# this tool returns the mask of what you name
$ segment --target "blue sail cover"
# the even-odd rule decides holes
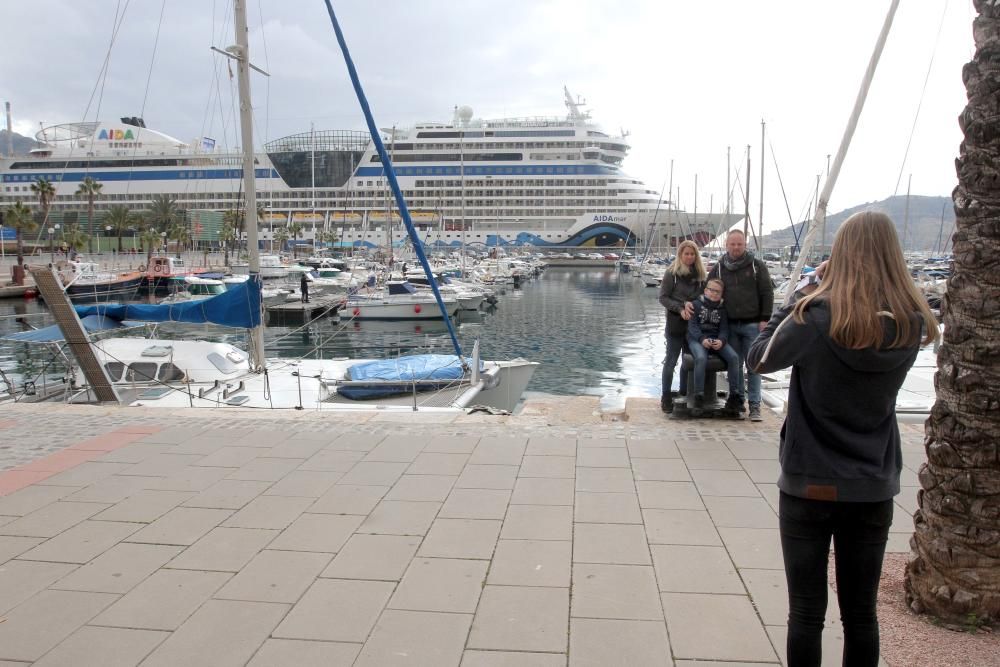
[[[360,400],[410,393],[415,389],[411,383],[414,379],[426,382],[417,386],[416,391],[431,391],[463,378],[464,374],[463,366],[457,355],[444,355],[426,354],[407,356],[393,359],[379,360],[357,364],[348,369],[348,376],[351,381],[371,383],[363,386],[351,385],[338,387],[337,393],[349,399]],[[466,358],[465,363],[471,366],[471,359]],[[439,383],[425,383],[430,380]]]
[[[235,328],[252,328],[260,325],[262,316],[261,301],[261,285],[259,280],[248,280],[234,288],[211,298],[191,302],[156,305],[140,304],[103,304],[87,306],[75,306],[75,310],[81,318],[91,315],[103,315],[119,321],[132,320],[147,322],[159,322],[212,323]]]
[[[45,343],[60,342],[65,339],[58,325],[52,325],[43,328],[3,335],[0,339],[9,341],[33,343]],[[81,322],[88,333],[138,326],[142,326],[142,323],[130,322],[122,322],[111,318],[98,315],[90,315],[81,318]]]

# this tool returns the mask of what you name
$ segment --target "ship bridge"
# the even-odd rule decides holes
[[[264,147],[273,165],[285,182],[292,188],[308,188],[314,186],[321,188],[340,188],[345,184],[361,161],[363,155],[370,142],[370,133],[359,131],[324,130],[294,134],[266,143]]]

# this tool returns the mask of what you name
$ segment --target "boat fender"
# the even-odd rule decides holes
[[[359,316],[361,312],[360,308],[357,308],[357,307],[353,309],[352,313],[355,317]]]
[[[414,312],[418,314],[421,312],[421,305],[417,304],[414,307]]]

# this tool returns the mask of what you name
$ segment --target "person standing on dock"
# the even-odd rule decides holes
[[[303,272],[301,275],[300,281],[301,303],[309,303],[309,282],[306,273]]]
[[[692,241],[686,240],[679,244],[673,263],[666,269],[659,288],[658,301],[667,311],[667,320],[665,333],[666,343],[666,356],[662,370],[660,406],[664,413],[673,412],[673,394],[671,390],[675,368],[681,353],[687,332],[687,322],[693,314],[693,301],[699,297],[703,289],[706,273],[696,244]],[[686,374],[682,373],[679,379],[679,395],[686,395]]]
[[[736,229],[729,231],[726,241],[727,253],[720,258],[708,277],[721,279],[725,287],[725,307],[728,315],[730,328],[730,343],[745,363],[751,346],[770,319],[773,308],[773,288],[766,264],[746,250],[746,236],[741,230]],[[749,420],[762,421],[760,406],[761,396],[761,376],[741,363],[738,385],[741,392],[746,391],[749,402]],[[743,393],[728,397],[726,407],[743,410]]]

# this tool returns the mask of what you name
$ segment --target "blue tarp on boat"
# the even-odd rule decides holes
[[[64,340],[63,335],[58,325],[53,325],[34,330],[14,333],[3,335],[0,339],[17,342],[38,343],[44,343],[59,342]],[[142,326],[142,323],[132,322],[122,322],[118,320],[98,315],[89,315],[80,319],[87,333],[131,327]]]
[[[88,306],[75,306],[77,313],[81,318],[91,315],[103,315],[119,321],[132,320],[147,322],[163,322],[210,323],[239,328],[251,328],[261,325],[261,283],[257,281],[249,280],[219,295],[206,299],[192,302],[156,305],[142,304],[104,304]]]
[[[441,355],[427,354],[401,357],[393,359],[379,360],[357,364],[348,369],[348,376],[351,381],[372,383],[365,386],[342,386],[337,389],[338,394],[354,400],[381,397],[412,392],[414,388],[411,382],[415,380],[426,382],[417,386],[416,391],[427,391],[439,388],[461,379],[464,375],[463,366],[456,355]],[[466,364],[471,366],[471,359],[465,359]],[[436,383],[425,383],[436,380],[440,382]]]

